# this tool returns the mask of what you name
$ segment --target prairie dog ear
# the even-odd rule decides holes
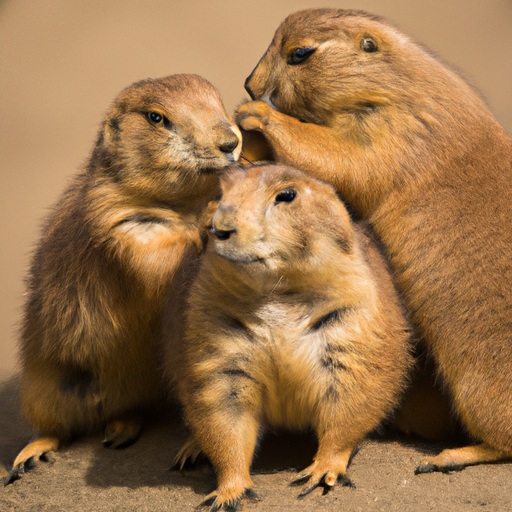
[[[116,116],[112,115],[108,116],[103,125],[104,141],[105,145],[108,146],[116,142],[119,138],[120,130],[119,121]]]
[[[336,210],[334,215],[332,216],[333,220],[331,227],[332,236],[337,246],[347,253],[353,253],[354,237],[354,230],[351,218],[343,202],[338,194],[336,194],[336,199],[333,203],[332,207]]]
[[[241,130],[243,138],[242,155],[244,157],[252,163],[263,161],[268,161],[272,162],[275,161],[274,153],[271,145],[262,133],[257,131],[249,131]]]

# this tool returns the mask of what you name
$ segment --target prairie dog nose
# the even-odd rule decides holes
[[[232,234],[236,232],[234,217],[235,209],[231,206],[220,205],[216,211],[212,219],[212,226],[210,231],[220,240],[225,240],[229,239]]]
[[[241,143],[242,139],[241,134],[237,127],[227,124],[223,124],[219,126],[219,138],[218,147],[220,151],[227,154],[235,152],[239,146],[241,151]],[[236,159],[238,156],[236,154]]]

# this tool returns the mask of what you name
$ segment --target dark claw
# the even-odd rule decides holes
[[[217,501],[217,496],[213,496],[209,498],[200,503],[197,508],[205,506],[208,506],[215,505]]]
[[[302,491],[298,496],[299,499],[304,497],[310,493],[320,485],[320,482],[305,488]]]
[[[328,494],[333,488],[334,487],[326,486],[323,489],[322,496],[324,496]]]
[[[211,497],[202,502],[197,508],[198,509],[204,506],[211,506],[209,512],[216,512],[222,509],[228,512],[234,512],[238,511],[241,503],[241,499],[245,497],[251,499],[258,499],[258,496],[255,491],[251,488],[247,488],[240,497],[233,500],[225,503],[221,506],[218,505],[218,497],[216,496]]]
[[[315,484],[305,488],[298,496],[298,498],[302,498],[311,492],[318,487],[323,487],[323,491],[322,495],[324,496],[333,489],[333,486],[325,484],[325,478],[326,474]],[[347,487],[355,488],[355,486],[349,478],[345,475],[338,475],[337,479],[337,483],[340,483],[342,486]],[[295,484],[299,479],[298,479],[289,485]],[[303,476],[301,481],[304,481]]]
[[[11,484],[17,480],[21,479],[24,472],[23,467],[22,467],[18,470],[11,470],[6,478],[5,477],[4,483],[4,487],[10,484]]]
[[[337,483],[341,484],[344,487],[356,488],[355,484],[345,475],[344,474],[342,475],[338,475],[337,479]]]
[[[48,455],[48,452],[44,453],[38,459],[46,463],[52,463],[56,460],[54,458]]]
[[[297,486],[301,485],[306,482],[311,478],[311,474],[304,474],[306,475],[301,475],[296,479],[289,484],[289,486]]]
[[[239,508],[241,501],[240,499],[235,499],[235,500],[224,504],[223,509],[227,512],[236,512]]]
[[[347,465],[347,470],[350,465],[351,465],[353,458],[357,455],[360,450],[361,449],[357,446],[356,446],[351,454]]]
[[[251,488],[247,488],[244,492],[244,494],[243,496],[248,498],[258,500],[259,498],[256,492]]]
[[[415,475],[422,474],[430,473],[439,471],[439,467],[437,465],[431,464],[420,464],[415,470]]]
[[[434,464],[420,464],[415,471],[415,475],[436,472],[441,472],[445,474],[448,474],[452,472],[459,472],[465,469],[467,465],[453,464],[446,466],[441,467]]]
[[[33,469],[35,468],[35,464],[34,457],[29,457],[23,464],[23,469],[24,471],[28,471]]]
[[[207,466],[212,467],[211,463],[207,457],[200,455],[194,459],[188,456],[182,466],[181,461],[178,461],[169,468],[169,471],[193,470],[200,466]]]

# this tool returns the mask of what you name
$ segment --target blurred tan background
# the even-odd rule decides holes
[[[24,288],[23,279],[45,210],[58,198],[68,178],[88,157],[101,118],[109,103],[120,90],[136,80],[182,72],[192,72],[204,76],[218,88],[230,112],[245,96],[243,82],[267,47],[277,26],[290,12],[307,7],[334,7],[363,9],[392,19],[406,32],[429,47],[446,62],[452,64],[479,90],[502,125],[512,134],[512,0],[321,0],[209,0],[44,0],[0,0],[0,191],[1,195],[0,310],[0,378],[15,372],[16,350],[16,330]]]

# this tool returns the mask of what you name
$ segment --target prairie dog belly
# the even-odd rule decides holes
[[[315,410],[324,399],[330,387],[333,376],[336,373],[337,388],[349,391],[353,385],[362,363],[368,358],[368,348],[359,361],[360,348],[357,341],[350,341],[361,334],[359,319],[363,313],[362,309],[357,309],[357,315],[352,314],[351,308],[332,304],[325,304],[322,308],[323,314],[317,310],[311,311],[311,307],[299,307],[295,304],[279,304],[273,303],[262,308],[260,316],[261,322],[257,340],[258,346],[254,366],[256,375],[259,368],[272,371],[262,371],[258,377],[263,387],[263,413],[269,425],[294,429],[302,429],[312,426],[311,420],[315,415]]]

